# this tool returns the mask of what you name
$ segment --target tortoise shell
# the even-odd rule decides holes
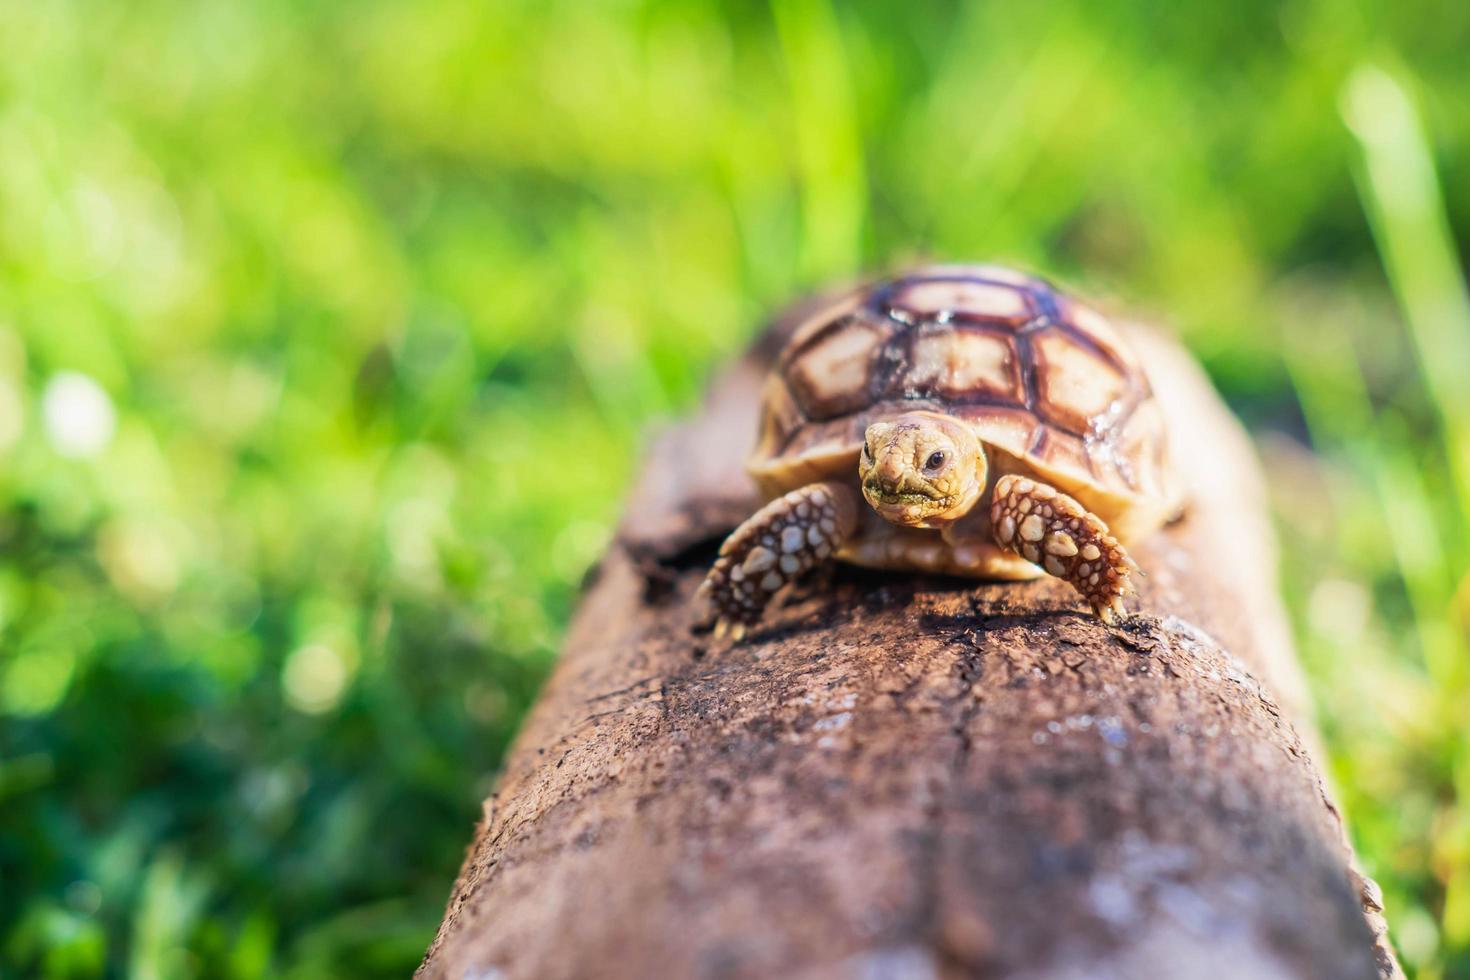
[[[991,473],[1030,472],[1046,479],[1113,522],[1135,510],[1142,523],[1155,523],[1171,502],[1164,420],[1139,361],[1103,316],[1039,279],[996,266],[937,266],[857,289],[824,307],[793,332],[764,389],[760,434],[747,468],[770,498],[811,481],[853,472],[868,425],[921,409],[966,420],[991,451]]]

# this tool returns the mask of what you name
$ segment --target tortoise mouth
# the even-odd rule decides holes
[[[953,503],[957,498],[953,496],[933,496],[918,492],[892,492],[879,489],[870,489],[865,486],[864,491],[870,501],[886,504],[930,505],[947,506]]]
[[[930,518],[948,511],[958,503],[959,495],[933,495],[917,491],[891,491],[873,482],[865,482],[862,489],[868,503],[886,519],[894,523],[915,526]]]

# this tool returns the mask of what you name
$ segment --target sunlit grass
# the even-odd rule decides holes
[[[1177,325],[1270,454],[1283,536],[1284,580],[1354,841],[1383,890],[1405,963],[1420,977],[1452,977],[1470,969],[1470,687],[1465,658],[1470,622],[1470,310],[1465,301],[1470,5],[1340,3],[913,5],[515,2],[90,4],[51,0],[0,6],[0,973],[24,975],[405,975],[427,944],[494,767],[552,660],[583,573],[608,538],[649,428],[696,403],[711,370],[739,349],[769,309],[813,284],[927,255],[1015,260]]]
[[[1439,419],[1439,450],[1417,445],[1414,429],[1392,409],[1381,412],[1376,473],[1400,576],[1409,594],[1415,631],[1430,681],[1428,702],[1422,706],[1433,723],[1429,733],[1436,805],[1432,826],[1425,829],[1431,841],[1428,870],[1436,881],[1429,907],[1438,907],[1440,936],[1447,958],[1470,954],[1470,821],[1464,789],[1470,782],[1470,635],[1465,619],[1454,616],[1455,597],[1470,571],[1470,356],[1470,299],[1420,114],[1404,84],[1380,68],[1368,65],[1353,73],[1344,91],[1343,112],[1363,150],[1360,187],[1389,280],[1415,345],[1425,390]]]

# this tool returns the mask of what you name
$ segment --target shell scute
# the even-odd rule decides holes
[[[1100,312],[1070,297],[1059,297],[1059,321],[1074,324],[1076,329],[1099,347],[1104,356],[1109,358],[1126,370],[1140,370],[1140,365],[1130,346],[1126,344],[1111,323]]]
[[[849,317],[834,322],[828,329],[814,332],[802,345],[793,347],[785,361],[783,373],[800,408],[812,419],[827,419],[860,410],[871,401],[874,368],[878,353],[894,331],[881,322]]]
[[[1073,434],[1083,434],[1108,421],[1117,404],[1129,396],[1129,380],[1118,367],[1107,358],[1099,356],[1095,346],[1085,344],[1080,336],[1053,326],[1039,331],[1032,340],[1037,388],[1036,410],[1046,421]]]
[[[908,324],[929,320],[946,321],[991,322],[1020,326],[1039,314],[1029,291],[1012,284],[965,277],[950,278],[916,278],[898,283],[883,299],[883,306],[890,315]]]
[[[941,329],[916,331],[912,342],[906,371],[895,372],[896,395],[907,398],[934,397],[963,402],[979,399],[995,402],[1024,403],[1024,391],[1019,359],[1013,337],[1004,333],[956,326]]]

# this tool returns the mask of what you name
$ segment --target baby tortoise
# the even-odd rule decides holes
[[[815,565],[833,558],[872,568],[920,571],[989,579],[1024,580],[1048,573],[1069,582],[1107,623],[1122,615],[1136,565],[1120,542],[1142,538],[1179,512],[1180,501],[1169,475],[1164,419],[1137,358],[1101,315],[1036,278],[996,266],[935,266],[858,289],[827,306],[795,330],[764,388],[759,443],[746,465],[769,502],[730,535],[698,593],[719,634],[741,638],[778,590]]]

